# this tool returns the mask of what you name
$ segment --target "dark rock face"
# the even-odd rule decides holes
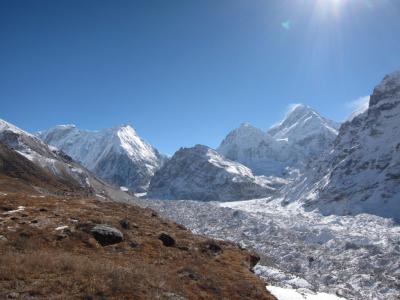
[[[91,233],[96,240],[103,246],[111,245],[114,244],[119,243],[123,241],[123,234],[117,229],[108,225],[96,225],[91,229]]]
[[[169,234],[165,233],[161,233],[158,238],[162,241],[163,245],[167,247],[171,247],[175,246],[175,239],[170,236]]]
[[[123,153],[119,153],[115,151],[111,151],[103,157],[93,169],[93,172],[106,181],[118,185],[128,187],[136,192],[145,192],[145,187],[148,183],[153,173],[142,164],[133,162],[127,155]]]

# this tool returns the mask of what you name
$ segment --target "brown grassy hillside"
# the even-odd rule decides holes
[[[231,243],[211,240],[205,237],[195,235],[178,224],[163,219],[149,209],[144,209],[131,205],[112,202],[101,202],[96,199],[55,197],[29,194],[25,192],[15,193],[6,192],[4,177],[0,189],[0,234],[0,299],[12,298],[21,299],[225,299],[275,299],[265,290],[265,284],[249,271],[251,264],[258,260],[255,256]],[[120,230],[124,236],[124,241],[113,245],[102,246],[96,241],[89,230],[96,224],[108,224]],[[171,247],[164,246],[159,236],[163,232],[174,238],[176,244]]]

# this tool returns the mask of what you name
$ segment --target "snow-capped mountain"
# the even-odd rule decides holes
[[[323,117],[310,107],[300,104],[293,106],[293,107],[287,116],[283,121],[266,132],[247,124],[243,124],[238,128],[230,132],[218,148],[218,152],[230,159],[240,162],[252,169],[256,175],[287,176],[289,169],[302,169],[307,165],[308,161],[319,155],[331,147],[337,135],[338,124]]]
[[[148,194],[149,198],[170,199],[191,199],[207,201],[214,200],[224,201],[231,200],[258,198],[274,194],[277,187],[285,183],[284,179],[279,181],[263,176],[254,176],[250,169],[239,163],[232,161],[226,159],[214,150],[202,145],[196,145],[195,147],[189,148],[182,148],[176,152],[173,156],[155,175],[151,181]]]
[[[60,149],[104,180],[117,185],[126,187],[134,191],[141,192],[147,189],[150,179],[154,174],[162,165],[166,158],[162,155],[152,146],[145,141],[140,137],[132,126],[128,125],[124,125],[98,131],[92,131],[82,130],[73,125],[61,125],[37,134],[43,141]]]
[[[330,154],[323,161],[316,162],[320,167],[318,171],[312,176],[319,181],[301,197],[311,208],[318,207],[323,213],[332,214],[354,214],[365,212],[387,217],[400,218],[400,75],[400,71],[387,75],[383,80],[374,90],[370,98],[369,106],[367,110],[341,126],[338,137]]]
[[[229,159],[242,163],[251,169],[255,174],[260,175],[283,176],[288,166],[293,164],[291,162],[295,156],[295,154],[287,141],[282,139],[278,140],[274,139],[271,135],[247,123],[244,123],[238,128],[230,132],[218,148],[217,151]]]
[[[282,122],[268,130],[268,133],[273,136],[275,140],[285,140],[298,151],[299,151],[306,157],[314,157],[327,150],[332,144],[338,133],[339,124],[323,117],[317,112],[310,107],[302,104],[297,104],[292,107],[290,112]]]

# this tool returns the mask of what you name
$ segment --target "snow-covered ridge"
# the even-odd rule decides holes
[[[277,188],[284,184],[284,181],[276,181],[272,178],[268,178],[263,176],[254,176],[251,170],[242,164],[227,159],[214,150],[202,145],[197,145],[191,148],[182,148],[174,154],[172,158],[157,172],[151,181],[147,197],[157,199],[193,199],[206,201],[215,200],[225,201],[230,200],[256,198],[277,193]]]
[[[33,137],[32,136],[30,133],[26,132],[12,124],[2,119],[0,119],[0,132],[8,131],[13,132],[17,134],[22,134]]]
[[[338,134],[339,124],[323,117],[310,107],[303,104],[295,104],[290,112],[282,122],[268,130],[268,133],[277,139],[286,139],[290,142],[296,142],[303,139],[313,134],[320,134],[325,131],[335,136]]]
[[[59,179],[76,181],[81,187],[89,187],[89,174],[83,169],[72,161],[72,159],[57,149],[48,145],[35,136],[19,128],[12,124],[0,119],[0,142],[22,155],[37,165],[51,173]]]
[[[357,214],[365,212],[381,216],[394,218],[400,220],[400,93],[400,71],[386,76],[383,80],[374,90],[370,98],[369,106],[367,110],[350,121],[344,123],[341,127],[338,136],[332,149],[328,155],[314,162],[313,166],[305,176],[307,181],[298,184],[297,188],[291,187],[286,197],[289,202],[298,200],[304,202],[308,209],[317,209],[326,214]],[[302,191],[296,194],[292,191]]]
[[[51,129],[38,133],[38,136],[46,142],[60,149],[66,153],[103,179],[119,186],[124,186],[136,191],[144,191],[148,186],[149,182],[155,171],[161,167],[165,159],[156,149],[140,137],[131,125],[123,125],[112,128],[95,131],[82,130],[73,125],[60,125]]]

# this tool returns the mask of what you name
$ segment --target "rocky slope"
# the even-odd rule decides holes
[[[400,71],[386,76],[383,80],[374,90],[371,96],[368,110],[342,125],[333,149],[327,157],[315,164],[322,165],[314,172],[313,177],[318,181],[299,197],[312,209],[317,208],[325,214],[355,214],[364,212],[392,218],[400,219],[400,203],[399,199],[400,191]]]
[[[250,271],[260,259],[256,254],[247,251],[230,242],[217,241],[201,236],[196,236],[184,227],[160,217],[153,211],[130,204],[119,203],[105,195],[98,199],[92,196],[87,197],[78,192],[74,194],[52,195],[31,187],[40,186],[48,190],[57,189],[60,183],[53,173],[42,173],[42,169],[12,149],[0,145],[0,299],[167,299],[171,300],[202,299],[276,299],[265,290],[265,284]]]
[[[49,194],[75,194],[79,189],[80,193],[96,195],[99,197],[109,196],[118,201],[125,201],[130,200],[131,196],[99,179],[89,171],[63,152],[54,147],[50,146],[37,137],[3,120],[0,120],[0,140],[3,171],[17,176],[13,182],[16,188],[19,186],[17,181],[25,180],[29,182],[31,189]]]
[[[212,149],[202,145],[197,145],[192,148],[183,148],[176,152],[170,160],[156,173],[151,182],[149,188],[148,197],[158,199],[189,199],[209,201],[214,200],[226,201],[231,200],[257,198],[269,195],[274,194],[279,186],[285,183],[283,181],[254,176],[250,169],[239,163],[228,160]]]
[[[291,170],[296,169],[303,170],[309,161],[318,156],[329,148],[333,143],[337,135],[338,124],[323,117],[314,110],[307,106],[299,104],[294,106],[283,121],[266,132],[247,124],[243,124],[238,128],[229,133],[218,148],[218,152],[230,159],[240,162],[252,169],[255,174],[275,176],[288,176]]]
[[[90,179],[94,179],[89,172],[77,164],[68,156],[57,149],[48,145],[33,135],[5,121],[0,119],[0,143],[24,157],[32,163],[30,164],[24,162],[20,164],[28,167],[32,164],[36,166],[37,169],[42,169],[42,171],[51,174],[58,180],[68,182],[74,182],[74,184],[86,188],[90,188]]]
[[[72,177],[56,177],[50,172],[43,168],[42,168],[31,161],[24,156],[0,142],[0,176],[14,178],[14,183],[8,187],[9,191],[11,189],[15,192],[19,190],[18,186],[24,184],[31,187],[31,191],[40,190],[48,190],[54,193],[75,193],[77,192],[90,193],[90,188],[81,185],[79,181],[77,181]]]
[[[96,131],[90,131],[82,130],[72,125],[61,125],[38,134],[43,141],[58,148],[69,155],[74,159],[103,179],[113,184],[126,187],[136,192],[142,192],[147,189],[149,183],[151,178],[154,174],[162,165],[166,158],[160,154],[157,150],[141,138],[132,126],[128,125],[124,125],[113,128]]]

